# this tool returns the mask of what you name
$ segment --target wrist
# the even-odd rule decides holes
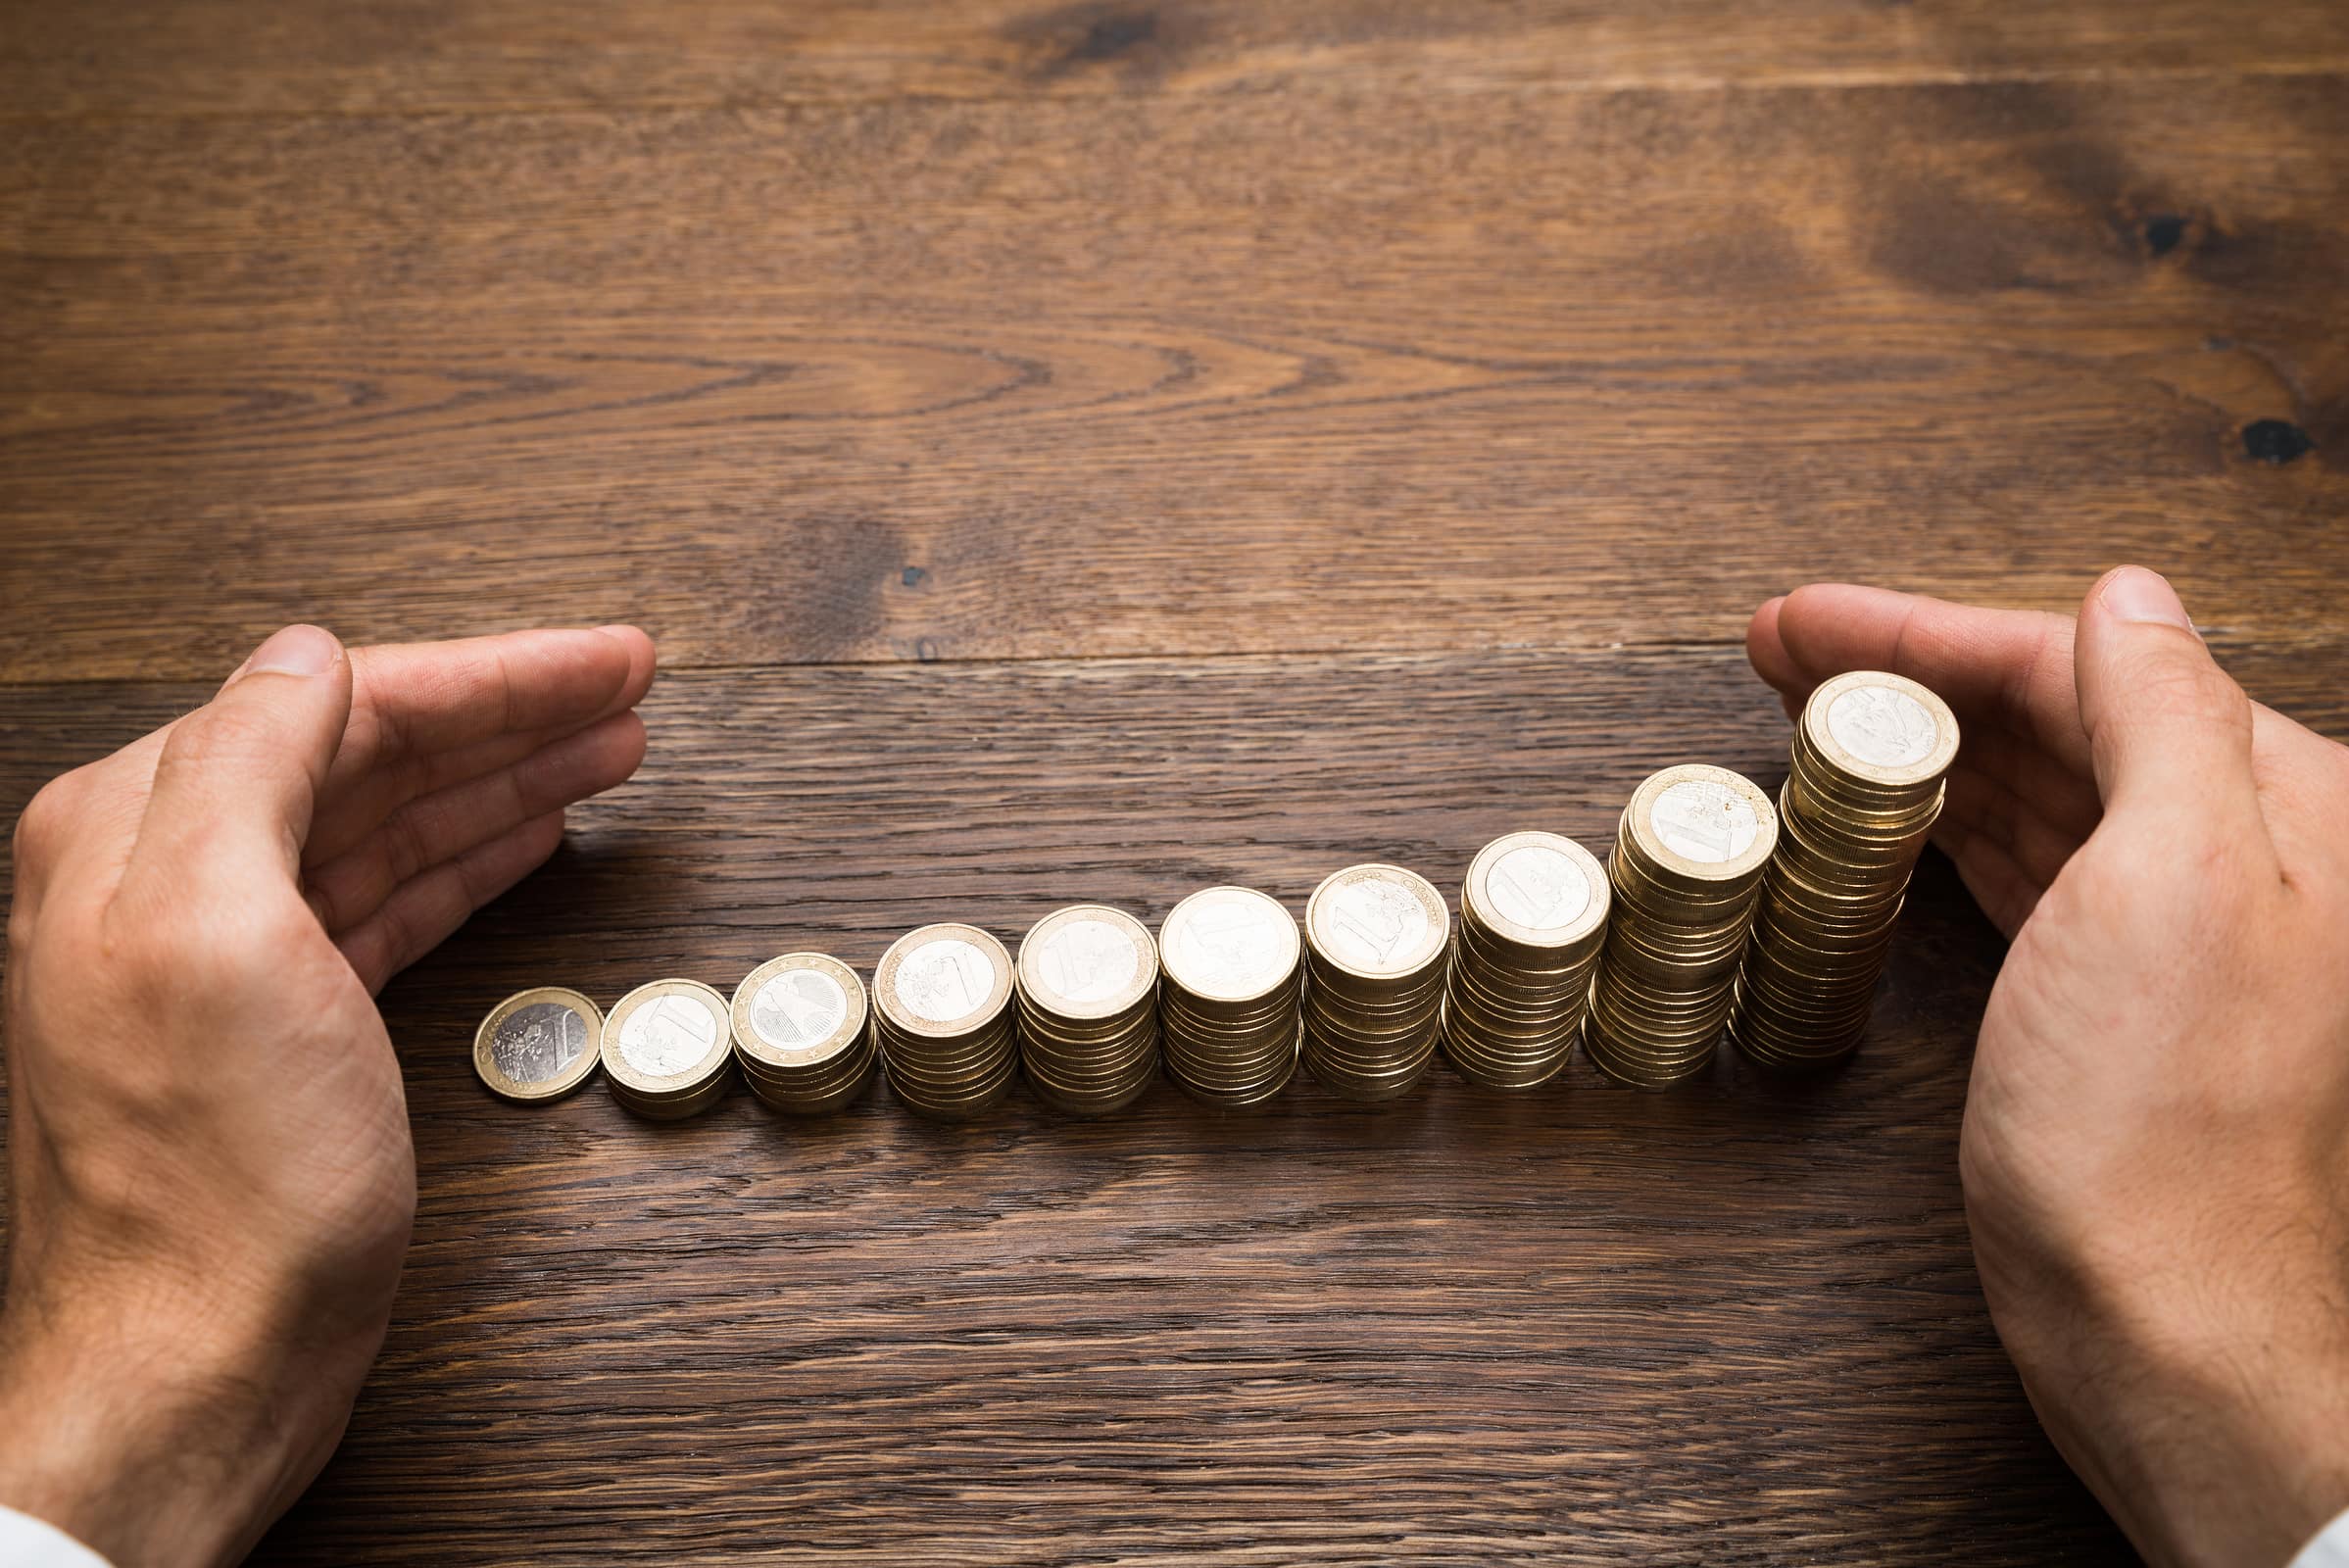
[[[2286,1288],[2273,1270],[2255,1279],[2141,1279],[2097,1293],[2072,1316],[2073,1331],[2017,1358],[2034,1399],[2059,1446],[2151,1562],[2165,1565],[2282,1565],[2349,1504],[2349,1335],[2343,1331],[2337,1283]]]
[[[104,1308],[62,1315],[14,1298],[0,1320],[0,1501],[66,1531],[119,1567],[236,1561],[278,1510],[280,1498],[307,1477],[292,1402],[269,1381],[268,1357],[229,1335],[180,1323],[172,1334],[158,1333]]]

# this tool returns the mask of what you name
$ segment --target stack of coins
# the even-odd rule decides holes
[[[1161,923],[1158,940],[1162,976],[1160,1002],[1163,1049],[1169,1075],[1187,1092],[1202,1102],[1231,1108],[1259,1106],[1281,1093],[1296,1071],[1300,1030],[1301,943],[1297,920],[1276,900],[1250,889],[1221,886],[1197,892],[1177,905]]]
[[[1449,917],[1443,897],[1425,878],[1400,867],[1375,863],[1348,867],[1325,879],[1308,901],[1305,927],[1309,980],[1304,1008],[1303,1057],[1316,1080],[1339,1095],[1365,1101],[1391,1100],[1408,1091],[1424,1073],[1436,1051],[1449,942]]]
[[[736,989],[730,1010],[733,1050],[748,1086],[767,1105],[793,1114],[817,1114],[845,1106],[865,1092],[875,1075],[878,1054],[867,1021],[867,994],[853,969],[824,954],[797,953],[781,956],[756,968]]]
[[[624,996],[606,1018],[599,1051],[612,1095],[626,1108],[649,1119],[671,1120],[691,1116],[717,1102],[731,1083],[731,1061],[727,1001],[710,987],[692,980],[666,979],[643,985]]]
[[[1729,1030],[1739,1051],[1757,1062],[1784,1070],[1815,1070],[1847,1057],[1859,1045],[1913,865],[1941,808],[1943,775],[1957,752],[1958,726],[1946,704],[1917,682],[1883,672],[1852,672],[1829,680],[1812,693],[1794,732],[1790,773],[1780,797],[1783,831],[1769,866],[1738,980]]]
[[[474,1045],[474,1063],[478,1077],[495,1096],[519,1103],[543,1102],[562,1098],[583,1085],[599,1064],[604,1016],[592,1001],[574,990],[542,986],[514,994],[497,1004],[478,1027]]]
[[[1446,1054],[1464,1076],[1491,1089],[1521,1090],[1543,1084],[1562,1070],[1583,1028],[1591,975],[1600,954],[1610,900],[1606,874],[1594,856],[1570,839],[1542,831],[1506,834],[1487,845],[1472,862],[1461,890],[1459,930],[1444,1007],[1443,1038]]]
[[[1008,954],[993,936],[973,926],[940,922],[910,931],[888,950],[874,972],[873,999],[877,1042],[891,1087],[907,1107],[934,1120],[959,1121],[977,1116],[1002,1099],[1018,1071],[1018,1051],[1012,1008],[1013,967]]]
[[[1051,1106],[1074,1114],[1099,1116],[1123,1107],[1141,1095],[1154,1076],[1158,1062],[1157,960],[1155,944],[1144,924],[1122,911],[1096,904],[1058,909],[1034,925],[1021,942],[1016,960],[1019,1029],[1023,1066],[1032,1090]]]
[[[1760,880],[1777,838],[1777,820],[1766,794],[1739,774],[1704,764],[1686,764],[1664,769],[1641,783],[1623,814],[1609,870],[1613,903],[1585,1034],[1588,1055],[1607,1075],[1639,1087],[1661,1088],[1695,1075],[1707,1068],[1726,1018]]]

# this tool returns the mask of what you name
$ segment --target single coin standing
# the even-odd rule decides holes
[[[1763,790],[1734,771],[1703,764],[1684,764],[1657,771],[1639,786],[1622,816],[1608,871],[1613,902],[1583,1037],[1591,1062],[1614,1079],[1644,1088],[1663,1088],[1696,1075],[1708,1067],[1731,1005],[1737,969],[1765,867],[1779,839],[1779,819]]]
[[[976,1117],[1002,1099],[1017,1072],[1019,1059],[1013,1008],[1014,972],[1011,958],[998,939],[974,926],[949,922],[923,926],[898,939],[876,966],[873,987],[874,1026],[881,1057],[893,1092],[913,1111],[936,1121],[961,1121]]]
[[[665,979],[638,987],[620,1000],[604,1021],[600,1053],[610,1092],[628,1110],[651,1119],[673,1120],[693,1116],[717,1102],[729,1087],[732,1058],[727,1002],[716,990],[693,980]]]
[[[1601,951],[1611,898],[1606,872],[1594,856],[1571,839],[1548,832],[1521,831],[1493,840],[1473,859],[1461,889],[1459,925],[1444,1005],[1442,1037],[1446,1054],[1463,1076],[1490,1089],[1526,1090],[1547,1082],[1564,1067],[1584,1027],[1591,977]]]
[[[1183,1090],[1203,1102],[1228,1108],[1256,1108],[1278,1096],[1294,1075],[1298,1058],[1302,945],[1297,921],[1278,901],[1252,889],[1218,885],[1188,896],[1165,916],[1158,933],[1161,1042],[1167,1073]]]
[[[583,1085],[597,1068],[604,1016],[594,1003],[579,992],[560,987],[538,987],[518,992],[496,1004],[477,1028],[473,1058],[477,1075],[490,1093],[515,1103],[542,1103],[565,1097]]]
[[[875,1077],[879,1054],[869,1023],[866,991],[853,969],[836,958],[816,953],[791,953],[775,957],[754,969],[735,990],[729,1010],[734,1056],[752,1092],[770,1107],[793,1114],[818,1114],[838,1109],[860,1098]]]
[[[1317,1081],[1338,1094],[1361,1101],[1392,1100],[1409,1091],[1424,1073],[1437,1046],[1451,924],[1442,894],[1422,876],[1398,866],[1373,863],[1346,867],[1324,880],[1308,900],[1304,926],[1309,978],[1304,1003],[1303,1059]]]
[[[1028,1083],[1042,1101],[1066,1113],[1103,1115],[1129,1104],[1147,1089],[1158,1066],[1158,963],[1155,943],[1143,923],[1121,910],[1099,905],[1079,905],[1056,910],[1035,924],[1022,939],[1015,961],[1021,1056]]]
[[[1890,672],[1855,671],[1832,678],[1813,692],[1794,730],[1788,778],[1779,798],[1783,830],[1769,864],[1736,986],[1728,1032],[1741,1054],[1764,1066],[1785,1071],[1814,1071],[1846,1059],[1860,1045],[1916,858],[1942,808],[1945,772],[1955,757],[1960,735],[1953,713],[1930,688]]]

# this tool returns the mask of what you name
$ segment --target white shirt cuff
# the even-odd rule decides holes
[[[10,1568],[111,1568],[107,1561],[57,1528],[5,1505],[0,1505],[0,1563]]]
[[[2289,1564],[2287,1568],[2349,1568],[2349,1510],[2345,1510],[2309,1542]]]

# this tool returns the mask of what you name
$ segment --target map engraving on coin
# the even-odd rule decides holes
[[[703,1062],[718,1039],[718,1024],[707,1005],[691,996],[661,996],[635,1009],[624,1021],[619,1032],[619,1053],[628,1065],[652,1078],[685,1073]]]
[[[925,943],[904,958],[896,970],[895,989],[907,1009],[926,1023],[949,1024],[973,1012],[986,1003],[994,987],[994,963],[976,946],[956,938],[943,938]]]
[[[1409,888],[1376,878],[1363,878],[1332,890],[1318,933],[1333,958],[1361,968],[1384,968],[1411,956],[1423,945],[1431,924],[1425,907]]]
[[[555,1003],[535,1003],[517,1009],[497,1024],[491,1045],[491,1058],[498,1069],[516,1084],[531,1085],[550,1082],[588,1049],[586,1021],[570,1007]]]
[[[849,996],[831,975],[809,969],[796,969],[779,974],[761,986],[753,999],[750,1011],[754,1030],[768,1044],[784,1051],[807,1049],[822,1043],[836,1031],[849,1013]]]
[[[1910,767],[1926,759],[1939,742],[1938,727],[1928,710],[1907,693],[1881,686],[1856,686],[1835,696],[1827,710],[1827,726],[1835,743],[1864,763],[1886,768]]]
[[[1039,965],[1046,983],[1068,1003],[1083,1004],[1106,1001],[1130,987],[1142,963],[1130,934],[1116,926],[1100,919],[1076,919],[1051,932],[1039,956]]]
[[[1591,902],[1592,892],[1580,864],[1547,846],[1536,844],[1519,848],[1502,857],[1487,873],[1484,892],[1494,909],[1506,919],[1532,930],[1546,930],[1569,925],[1581,916]]]
[[[1690,861],[1709,864],[1730,861],[1746,852],[1760,832],[1760,823],[1750,802],[1724,784],[1707,779],[1684,779],[1667,787],[1656,797],[1649,814],[1657,839],[1669,850]]]

